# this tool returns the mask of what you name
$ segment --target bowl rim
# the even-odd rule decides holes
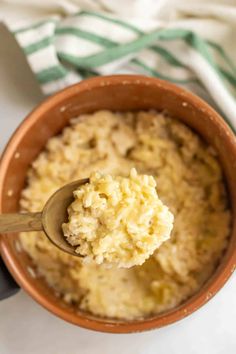
[[[162,327],[180,320],[194,312],[210,300],[222,287],[236,268],[236,247],[232,252],[230,256],[224,264],[217,269],[207,283],[194,295],[181,305],[167,312],[149,318],[136,321],[116,321],[101,319],[79,314],[72,313],[55,305],[35,288],[33,284],[27,279],[17,266],[15,257],[12,256],[9,245],[5,241],[5,237],[0,237],[0,252],[2,257],[10,272],[20,286],[35,300],[45,308],[57,316],[73,324],[86,328],[102,332],[119,333],[126,333],[139,332]],[[199,108],[209,117],[213,118],[217,123],[222,132],[227,138],[236,158],[236,141],[235,136],[229,127],[216,111],[200,98],[190,92],[171,83],[155,78],[148,77],[140,75],[113,75],[109,76],[100,76],[87,79],[64,89],[40,103],[21,123],[12,135],[2,154],[0,162],[0,213],[4,197],[2,191],[3,184],[8,165],[12,158],[15,148],[27,132],[39,118],[44,113],[50,108],[60,103],[66,97],[71,97],[83,91],[89,90],[101,86],[126,85],[133,84],[137,85],[156,86],[166,91],[171,92]]]

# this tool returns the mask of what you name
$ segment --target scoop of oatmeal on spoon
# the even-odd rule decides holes
[[[74,200],[68,208],[68,222],[63,223],[62,227],[64,235],[68,243],[75,247],[75,252],[83,256],[83,262],[89,262],[93,261],[98,264],[102,263],[119,267],[130,267],[143,264],[148,257],[165,241],[169,238],[173,225],[174,218],[168,207],[164,205],[157,195],[155,179],[151,176],[145,175],[139,175],[135,169],[131,169],[129,177],[105,175],[98,173],[94,173],[89,177],[89,182],[80,186],[73,192]]]

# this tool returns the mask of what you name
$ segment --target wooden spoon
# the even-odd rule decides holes
[[[75,253],[75,248],[66,241],[62,229],[62,224],[67,221],[68,217],[67,208],[73,201],[73,191],[82,185],[89,182],[88,178],[73,182],[64,186],[55,192],[50,198],[45,205],[42,212],[30,213],[22,213],[4,214],[0,215],[0,234],[19,232],[40,231],[44,231],[50,241],[56,246],[62,250],[71,254],[81,257],[78,253]]]

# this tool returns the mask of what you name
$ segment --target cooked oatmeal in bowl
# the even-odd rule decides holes
[[[89,177],[93,173],[126,178],[133,168],[141,175],[154,176],[157,196],[174,216],[174,224],[170,237],[141,265],[125,268],[109,267],[92,263],[82,264],[78,257],[64,253],[51,244],[42,232],[23,234],[0,235],[0,252],[5,264],[19,285],[39,304],[58,317],[75,325],[98,331],[114,333],[129,333],[156,329],[178,321],[194,312],[209,301],[224,285],[235,269],[236,243],[236,191],[235,187],[236,169],[236,138],[219,114],[205,102],[193,94],[171,83],[154,78],[134,75],[115,75],[84,80],[48,98],[32,111],[12,136],[2,156],[0,163],[0,213],[13,213],[26,210],[38,211],[42,208],[52,193],[69,182]]]
[[[158,195],[174,216],[175,221],[170,239],[164,242],[144,264],[130,268],[108,268],[103,265],[82,263],[80,259],[64,253],[52,245],[42,232],[21,233],[20,240],[23,247],[33,260],[39,275],[43,277],[51,288],[66,302],[77,308],[102,317],[130,320],[144,318],[174,308],[198,291],[213,272],[228,242],[231,217],[223,176],[216,152],[188,127],[164,112],[145,111],[121,113],[104,110],[74,118],[60,135],[50,138],[45,148],[34,161],[28,173],[27,185],[21,195],[21,210],[35,212],[41,210],[48,199],[57,189],[70,182],[87,177],[94,172],[126,177],[133,167],[140,173],[153,176],[156,182],[156,188]]]

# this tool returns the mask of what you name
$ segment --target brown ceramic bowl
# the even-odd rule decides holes
[[[49,98],[35,109],[21,124],[12,137],[3,154],[0,169],[0,212],[5,213],[19,211],[19,200],[21,191],[25,183],[26,173],[30,164],[44,147],[48,139],[61,131],[71,118],[81,114],[103,109],[115,111],[140,110],[155,109],[168,111],[170,115],[179,119],[197,132],[217,150],[223,169],[232,207],[233,219],[232,230],[229,245],[219,265],[212,276],[197,294],[173,310],[145,319],[133,321],[121,321],[104,319],[80,312],[76,312],[72,307],[68,307],[58,299],[42,280],[33,278],[28,271],[33,266],[27,254],[18,253],[16,249],[16,241],[17,235],[2,235],[0,241],[1,254],[10,272],[20,286],[38,302],[54,314],[71,323],[87,328],[99,331],[119,333],[124,333],[147,330],[160,327],[177,321],[192,313],[208,301],[224,284],[235,268],[236,248],[236,142],[234,134],[219,115],[202,100],[190,93],[169,83],[157,79],[139,76],[122,75],[122,76],[99,77],[90,79],[70,87]]]

